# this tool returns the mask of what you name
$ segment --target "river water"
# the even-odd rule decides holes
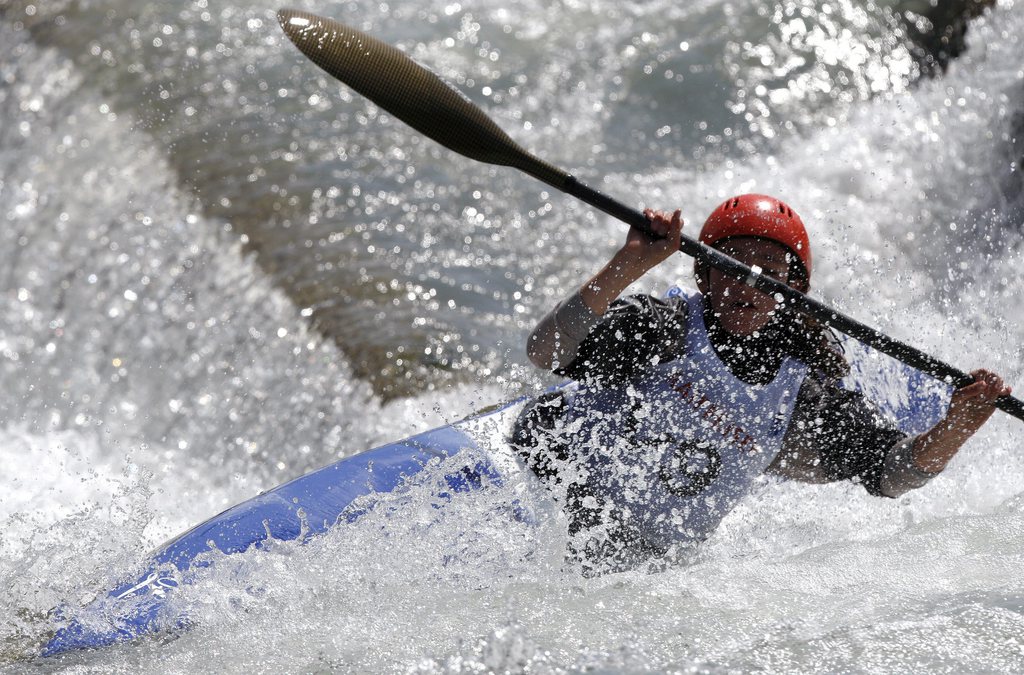
[[[651,575],[626,573],[585,580],[560,565],[564,527],[512,528],[500,515],[501,492],[458,502],[425,526],[428,496],[412,494],[371,518],[308,545],[249,555],[188,591],[196,626],[188,633],[42,662],[30,657],[55,629],[51,607],[82,602],[131,573],[154,545],[232,504],[335,459],[442,423],[552,381],[528,368],[522,342],[536,319],[600,265],[623,237],[622,226],[521,174],[455,156],[322,75],[284,39],[267,2],[0,1],[0,465],[0,669],[12,672],[423,672],[1024,671],[1024,473],[1019,422],[999,414],[928,487],[897,500],[872,499],[857,485],[764,484],[726,520],[690,566]],[[1023,3],[1005,0],[970,23],[964,54],[929,78],[896,13],[922,4],[827,2],[493,2],[296,2],[391,41],[456,84],[526,147],[633,206],[681,207],[691,225],[732,192],[780,193],[804,216],[815,244],[817,297],[966,369],[986,364],[1020,385],[1024,327],[1022,135],[1024,131]],[[683,258],[651,273],[637,288],[652,293],[692,278]]]

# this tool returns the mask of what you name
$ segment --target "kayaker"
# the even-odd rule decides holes
[[[632,228],[624,244],[597,274],[543,318],[530,336],[526,350],[533,364],[579,382],[575,391],[553,393],[536,400],[520,418],[512,438],[536,474],[559,489],[569,518],[573,552],[589,573],[635,567],[648,561],[671,559],[707,537],[763,473],[808,482],[856,480],[872,495],[895,497],[929,482],[994,412],[993,401],[1011,391],[997,374],[985,369],[973,371],[974,383],[954,391],[946,417],[927,432],[910,438],[888,422],[859,394],[840,388],[837,381],[850,371],[834,333],[811,320],[781,311],[774,298],[699,262],[694,267],[697,290],[678,292],[667,298],[639,295],[618,299],[624,289],[678,250],[682,225],[680,212],[644,211],[658,239]],[[698,239],[802,292],[808,291],[812,269],[811,247],[803,222],[790,206],[771,196],[749,194],[732,197],[713,210]]]

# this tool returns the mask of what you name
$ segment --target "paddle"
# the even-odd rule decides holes
[[[486,163],[514,167],[649,234],[649,222],[643,214],[579,182],[575,177],[527,152],[504,132],[478,106],[430,71],[390,45],[336,21],[306,12],[286,9],[278,12],[278,19],[286,35],[313,62],[396,117],[455,152]],[[783,298],[791,307],[921,371],[959,387],[974,381],[968,374],[846,316],[780,282],[774,280],[724,254],[684,235],[679,250],[774,296]],[[1013,397],[1002,397],[995,402],[998,408],[1024,421],[1024,403]]]

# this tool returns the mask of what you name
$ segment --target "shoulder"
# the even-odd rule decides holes
[[[647,294],[637,294],[615,300],[586,339],[591,340],[623,340],[629,337],[649,341],[685,333],[688,308],[686,297],[658,297]]]
[[[588,379],[595,377],[626,378],[648,367],[651,362],[660,362],[677,357],[685,340],[687,305],[685,297],[658,297],[642,294],[621,298],[615,301],[594,328],[583,341],[573,362],[557,372],[577,380]]]

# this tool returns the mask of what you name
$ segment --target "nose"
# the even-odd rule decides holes
[[[737,302],[749,302],[764,306],[776,304],[774,299],[769,295],[745,283],[741,280],[730,277],[723,280],[723,293],[730,301]]]

